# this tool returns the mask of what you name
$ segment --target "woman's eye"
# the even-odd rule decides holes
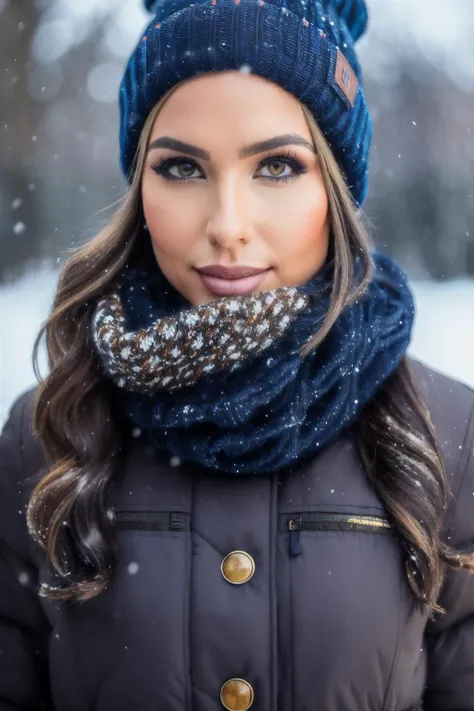
[[[285,174],[285,169],[290,169],[290,166],[284,162],[280,160],[275,160],[269,163],[263,168],[268,170],[269,174],[273,177],[280,177]]]
[[[160,175],[167,180],[191,180],[204,177],[202,172],[198,165],[193,161],[182,159],[166,159],[157,165],[152,166],[153,171]]]
[[[199,177],[194,173],[198,173],[200,177],[202,174],[198,169],[196,165],[191,162],[180,162],[169,168],[169,172],[173,177],[187,179],[195,177]]]
[[[307,171],[305,167],[296,157],[274,157],[266,160],[261,166],[258,172],[258,177],[262,177],[271,180],[278,180],[282,181],[286,180],[290,180]]]

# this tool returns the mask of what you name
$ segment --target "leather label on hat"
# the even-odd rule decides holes
[[[343,53],[337,48],[337,58],[335,74],[335,82],[353,107],[355,106],[355,101],[359,83],[356,75]]]

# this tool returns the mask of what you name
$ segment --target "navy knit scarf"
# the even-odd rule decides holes
[[[298,352],[318,329],[328,311],[332,271],[327,267],[296,292],[308,297],[308,304],[284,333],[257,355],[245,358],[233,367],[203,375],[191,385],[171,390],[161,388],[152,393],[134,392],[125,378],[115,379],[117,402],[128,420],[141,429],[158,450],[230,475],[276,472],[315,454],[356,419],[363,407],[398,366],[408,347],[414,318],[414,302],[404,274],[394,261],[374,252],[375,274],[363,298],[346,308],[322,344],[304,358]],[[119,282],[119,293],[128,338],[131,343],[136,332],[167,316],[182,317],[184,311],[195,324],[200,312],[174,290],[155,264],[126,269]],[[110,375],[110,354],[106,353],[105,337],[97,347],[105,370]],[[130,375],[139,369],[130,363]],[[115,318],[109,315],[104,320],[109,323]],[[204,340],[210,336],[204,331]]]

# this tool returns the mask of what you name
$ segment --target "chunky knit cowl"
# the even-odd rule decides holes
[[[379,253],[374,253],[375,275],[362,299],[345,308],[323,343],[303,358],[300,351],[322,324],[329,308],[332,274],[328,266],[302,287],[278,289],[244,296],[220,298],[202,306],[191,306],[169,283],[153,260],[126,269],[111,292],[97,303],[92,320],[93,339],[105,373],[114,383],[117,403],[125,415],[162,452],[232,475],[277,472],[313,455],[356,419],[363,407],[398,366],[409,345],[414,316],[414,302],[404,274],[395,262]]]

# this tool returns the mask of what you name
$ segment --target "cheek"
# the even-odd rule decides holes
[[[142,190],[143,209],[145,218],[155,250],[178,255],[188,250],[190,243],[193,239],[196,232],[196,226],[199,222],[199,206],[194,206],[192,200],[186,200],[186,210],[183,210],[183,198],[178,196],[178,191],[160,189],[150,185],[144,179]]]
[[[278,242],[278,247],[289,254],[295,254],[319,251],[327,252],[328,232],[328,199],[324,187],[309,180],[306,185],[299,186],[276,199],[268,212],[271,217],[272,228],[271,233]]]

